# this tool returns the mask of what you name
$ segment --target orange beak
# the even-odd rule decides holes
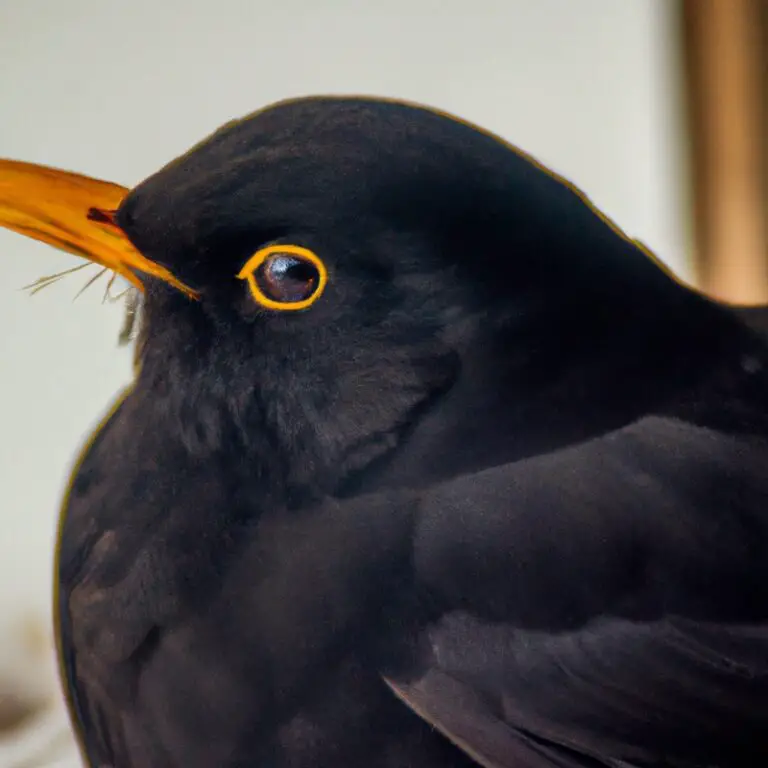
[[[0,225],[14,231],[91,261],[117,273],[142,290],[141,273],[161,279],[194,299],[198,294],[173,276],[167,269],[143,256],[114,221],[114,214],[129,190],[121,186],[72,173],[29,163],[0,159]]]

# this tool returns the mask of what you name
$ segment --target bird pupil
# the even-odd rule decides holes
[[[316,267],[308,260],[289,254],[276,253],[265,261],[262,271],[262,289],[271,299],[288,303],[301,301],[307,299],[314,291],[318,276]]]

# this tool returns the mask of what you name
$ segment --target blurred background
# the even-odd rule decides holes
[[[501,134],[577,184],[630,235],[642,240],[684,280],[726,299],[754,304],[768,298],[765,216],[767,36],[768,0],[395,0],[369,5],[348,0],[178,0],[111,3],[101,0],[0,0],[0,156],[58,166],[131,186],[227,120],[284,97],[321,93],[360,93],[407,98],[440,107]],[[76,259],[0,229],[0,358],[2,366],[0,409],[0,768],[79,765],[60,705],[51,638],[50,607],[52,551],[58,507],[74,457],[89,432],[131,375],[131,353],[116,343],[124,312],[122,304],[102,304],[103,282],[72,301],[90,274],[85,269],[32,297],[22,286],[76,264]]]

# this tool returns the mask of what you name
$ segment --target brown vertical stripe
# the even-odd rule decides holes
[[[766,201],[764,183],[766,126],[764,117],[765,53],[761,38],[761,0],[684,0],[684,19],[687,79],[689,87],[689,128],[694,169],[697,267],[698,283],[709,293],[729,300],[748,303],[768,301],[768,247],[765,222]]]

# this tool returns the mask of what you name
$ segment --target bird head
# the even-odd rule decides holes
[[[314,445],[303,472],[312,474],[321,454],[327,467],[363,467],[388,452],[423,415],[463,379],[480,377],[512,398],[557,376],[573,356],[600,344],[600,329],[615,338],[623,318],[648,314],[649,295],[659,308],[672,281],[653,259],[596,210],[580,191],[502,139],[453,116],[413,104],[373,98],[321,97],[285,101],[227,125],[132,189],[45,168],[7,161],[0,164],[0,224],[108,267],[129,280],[144,293],[137,382],[176,412],[179,424],[197,423],[197,442],[213,445],[224,440],[223,411],[244,440],[260,428],[292,447]]]

